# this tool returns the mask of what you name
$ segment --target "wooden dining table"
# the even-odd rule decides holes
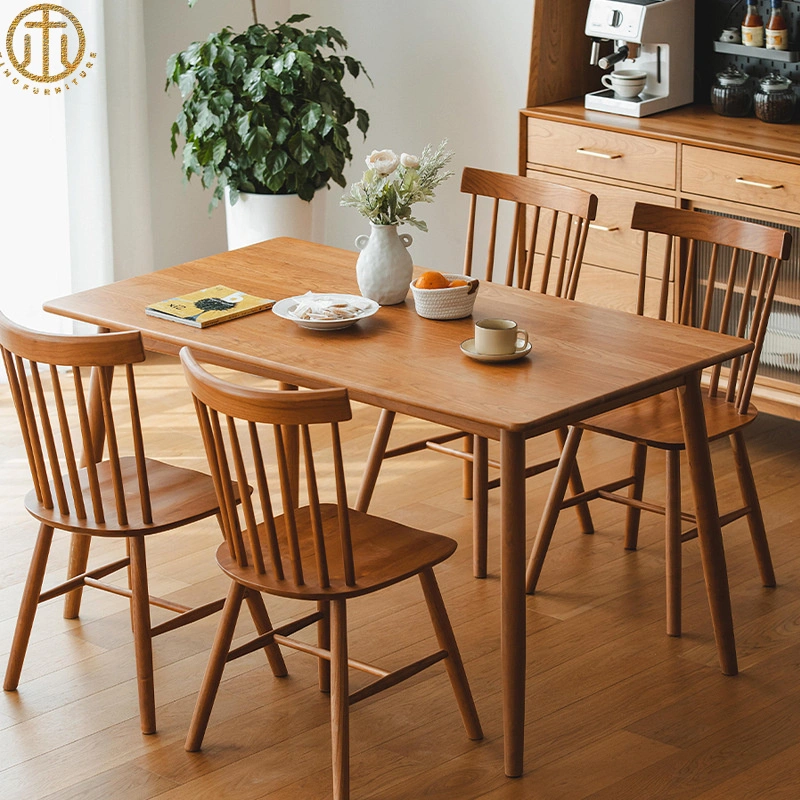
[[[305,388],[345,386],[353,400],[442,424],[500,442],[501,486],[501,655],[505,773],[517,777],[523,771],[526,660],[525,593],[526,536],[525,440],[667,389],[678,391],[697,517],[702,561],[720,666],[725,675],[737,674],[737,664],[726,568],[701,396],[701,370],[752,349],[748,341],[482,281],[471,318],[438,322],[418,316],[411,297],[399,305],[381,307],[376,314],[338,331],[310,331],[267,311],[201,329],[145,315],[147,304],[218,284],[261,297],[277,299],[309,292],[357,293],[354,252],[282,237],[46,302],[45,310],[107,329],[141,331],[146,350],[174,355],[187,344],[201,359]],[[472,337],[475,320],[490,317],[510,318],[529,333],[533,345],[529,356],[510,363],[482,363],[463,355],[459,344]],[[72,572],[81,572],[87,556],[74,546]]]

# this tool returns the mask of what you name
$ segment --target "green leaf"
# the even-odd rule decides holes
[[[288,161],[288,156],[283,150],[274,150],[269,153],[266,159],[266,165],[271,175],[277,175],[283,171]]]
[[[224,158],[227,152],[227,142],[223,139],[221,139],[214,143],[212,155],[212,163],[216,168]]]
[[[195,84],[195,73],[190,70],[180,75],[178,81],[178,86],[182,97],[185,98],[192,92]]]
[[[345,63],[349,73],[354,77],[358,77],[360,70],[360,62],[355,59],[351,57],[346,55],[344,58]]]
[[[292,126],[288,119],[282,117],[278,119],[274,138],[277,145],[282,146],[286,141],[292,130]]]
[[[360,108],[356,109],[357,125],[358,131],[359,129],[366,138],[366,134],[369,127],[369,114],[363,109]]]
[[[176,53],[169,56],[167,60],[166,67],[166,74],[168,81],[174,80],[176,66],[178,62],[178,58],[179,54]]]
[[[313,102],[309,102],[302,109],[299,120],[302,130],[308,132],[312,131],[316,127],[320,120],[322,115],[322,107],[317,103]]]
[[[304,135],[298,132],[288,140],[288,145],[289,151],[293,158],[300,164],[305,164],[312,156],[312,151]]]
[[[263,126],[259,126],[253,132],[253,136],[248,147],[248,153],[253,160],[256,161],[266,156],[273,143],[273,138],[267,128]]]

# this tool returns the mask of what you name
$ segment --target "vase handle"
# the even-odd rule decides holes
[[[412,244],[413,240],[412,235],[405,233],[399,235],[399,237],[404,246],[407,248]]]
[[[359,251],[363,250],[366,246],[369,240],[369,235],[363,234],[356,237],[355,242],[355,246]]]

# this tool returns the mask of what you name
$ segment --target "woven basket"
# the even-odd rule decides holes
[[[466,285],[449,288],[437,289],[421,289],[416,287],[413,281],[410,286],[414,299],[417,313],[424,318],[438,320],[457,319],[469,316],[472,312],[479,285],[479,281],[468,276],[457,274],[445,274],[446,278],[451,281],[457,279],[467,281]]]

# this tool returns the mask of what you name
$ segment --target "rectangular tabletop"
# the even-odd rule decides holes
[[[277,239],[217,255],[47,302],[46,310],[113,329],[140,329],[148,349],[170,353],[188,344],[208,358],[306,387],[346,386],[353,399],[461,428],[469,432],[499,439],[500,430],[523,431],[527,437],[556,428],[648,394],[681,384],[685,374],[747,351],[750,345],[742,340],[485,282],[481,284],[472,317],[454,321],[429,321],[415,314],[411,296],[401,305],[381,308],[377,314],[345,330],[326,332],[308,331],[267,311],[202,330],[145,315],[147,304],[218,283],[273,300],[309,291],[358,293],[355,277],[356,253],[289,239]],[[512,317],[531,335],[532,355],[512,364],[477,363],[461,353],[459,344],[472,336],[474,320],[486,317]]]

